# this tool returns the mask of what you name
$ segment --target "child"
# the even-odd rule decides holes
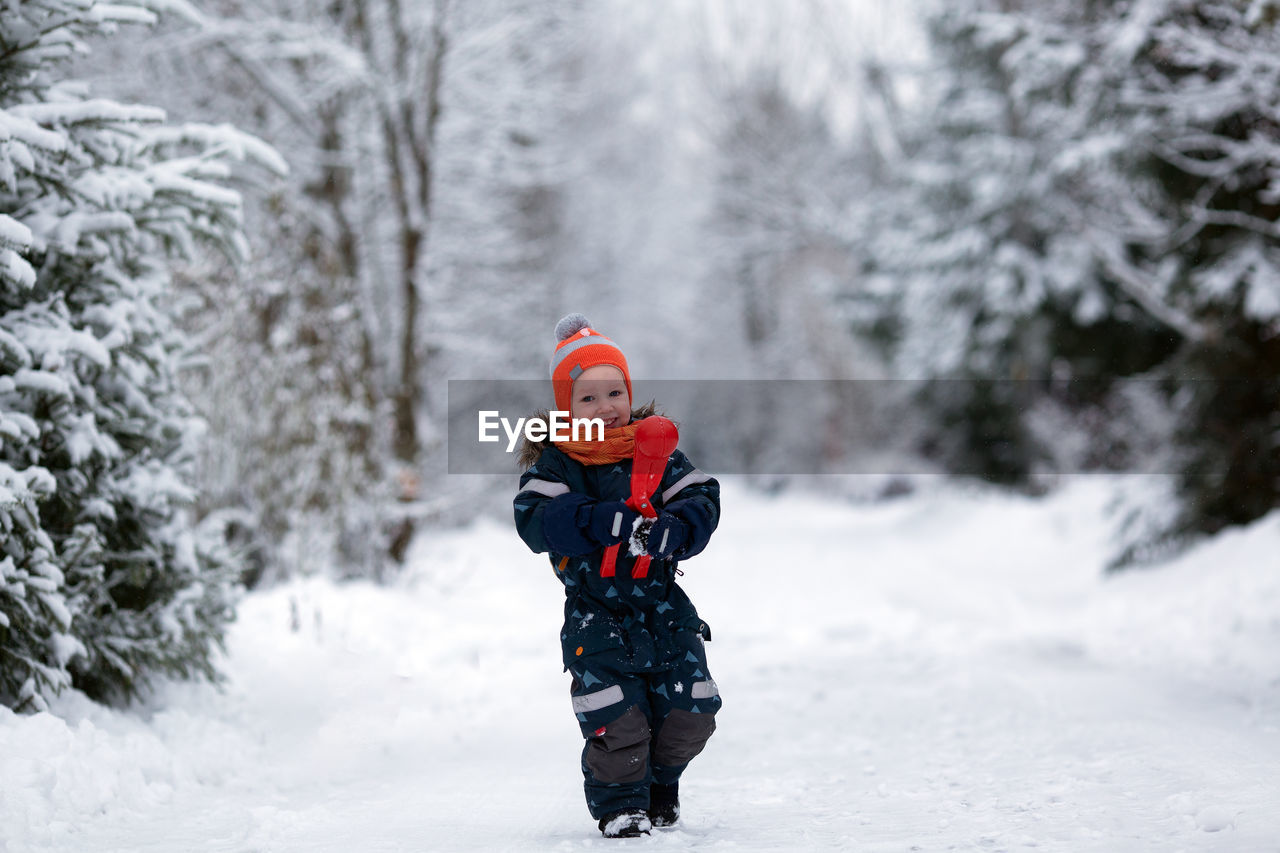
[[[702,552],[719,520],[718,481],[695,469],[678,449],[672,454],[652,502],[658,513],[649,532],[646,549],[653,558],[646,578],[632,579],[628,541],[638,515],[623,502],[629,496],[635,422],[655,413],[653,404],[633,412],[631,383],[624,354],[611,340],[590,328],[587,318],[575,313],[558,322],[551,371],[556,408],[575,418],[600,418],[605,425],[604,441],[526,442],[520,460],[526,466],[514,504],[517,532],[534,552],[546,552],[566,591],[565,619],[561,635],[563,660],[572,677],[572,704],[586,741],[581,760],[588,808],[606,837],[632,837],[678,821],[678,778],[713,733],[721,699],[708,670],[703,644],[711,633],[675,580],[678,562]],[[614,577],[602,577],[601,564],[606,547],[620,542]]]

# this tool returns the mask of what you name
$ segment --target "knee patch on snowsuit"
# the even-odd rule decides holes
[[[700,753],[715,729],[714,715],[709,713],[695,713],[682,709],[673,709],[668,715],[658,733],[653,750],[654,762],[669,767],[683,766]]]
[[[591,737],[584,760],[596,780],[606,783],[634,783],[643,780],[648,775],[648,762],[651,734],[647,718],[638,706],[632,705],[622,716],[603,727],[603,733]]]

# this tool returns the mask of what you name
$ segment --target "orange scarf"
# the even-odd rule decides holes
[[[605,431],[605,438],[600,441],[572,441],[554,442],[555,446],[573,459],[585,465],[598,465],[615,463],[624,459],[633,459],[635,434],[638,422],[634,421],[625,426]]]

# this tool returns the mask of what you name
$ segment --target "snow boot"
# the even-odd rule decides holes
[[[652,784],[650,788],[650,806],[648,812],[651,823],[656,827],[671,827],[677,823],[680,812],[677,783],[669,785]]]
[[[643,834],[648,834],[652,826],[649,818],[644,810],[635,808],[628,808],[609,813],[599,820],[599,828],[604,836],[610,838],[624,838],[637,837]]]

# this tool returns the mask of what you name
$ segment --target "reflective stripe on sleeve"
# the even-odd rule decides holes
[[[531,479],[522,487],[521,492],[534,492],[552,498],[568,493],[570,490],[566,484],[562,483],[537,479]]]
[[[662,493],[661,499],[664,504],[686,487],[709,481],[713,479],[708,475],[695,468]]]

